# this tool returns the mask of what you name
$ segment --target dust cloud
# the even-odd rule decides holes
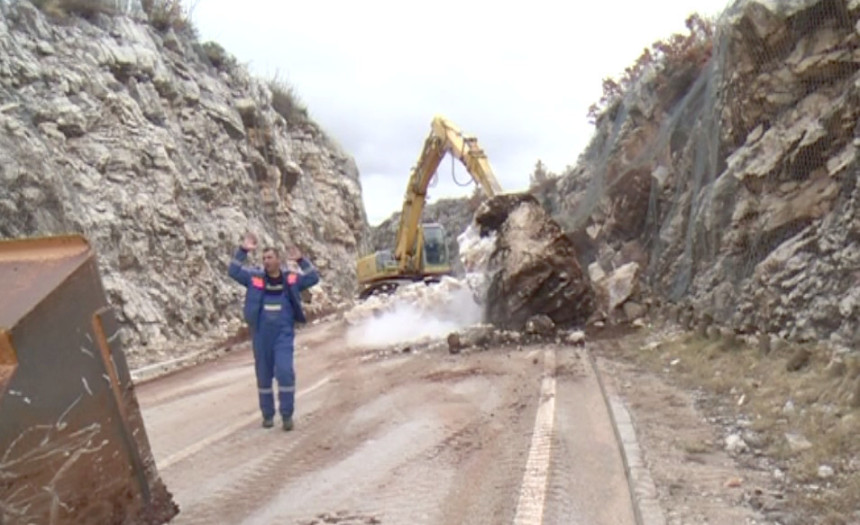
[[[484,311],[483,306],[487,282],[486,269],[490,254],[495,244],[495,237],[480,238],[476,228],[472,225],[458,237],[460,257],[467,274],[461,277],[444,276],[440,282],[428,285],[422,282],[401,285],[394,294],[386,296],[373,296],[346,312],[345,319],[348,325],[346,337],[348,346],[354,348],[375,348],[422,343],[446,337],[450,333],[482,322]]]

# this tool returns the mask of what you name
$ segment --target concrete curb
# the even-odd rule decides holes
[[[222,349],[204,349],[187,355],[141,367],[130,371],[130,375],[134,384],[139,385],[199,364],[204,361],[212,359],[227,352]]]
[[[615,422],[616,433],[623,456],[631,493],[639,520],[641,525],[666,525],[666,520],[659,502],[656,488],[651,477],[650,473],[641,456],[640,449],[629,413],[621,400],[614,396],[609,396],[608,401],[611,414]]]
[[[593,355],[586,348],[585,352],[595,374],[603,398],[610,416],[623,462],[632,504],[637,525],[666,525],[666,520],[658,499],[657,491],[648,469],[642,458],[632,419],[626,407],[619,397],[608,392],[604,382],[599,368]]]

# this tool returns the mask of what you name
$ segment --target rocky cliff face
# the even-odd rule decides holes
[[[611,321],[641,316],[651,303],[687,324],[716,324],[729,331],[797,341],[825,341],[842,351],[860,349],[860,191],[857,149],[860,144],[860,3],[855,0],[738,0],[712,25],[691,18],[689,35],[675,35],[656,45],[628,70],[624,80],[607,86],[607,96],[597,114],[595,136],[573,170],[531,189],[538,200],[567,231],[582,263],[604,298],[602,316]],[[446,203],[445,217],[467,217],[473,213],[463,200]]]
[[[645,66],[623,94],[610,101],[598,121],[595,138],[573,172],[542,189],[542,202],[572,231],[584,262],[598,276],[633,262],[641,269],[643,285],[655,296],[674,304],[673,311],[705,323],[715,322],[741,333],[761,332],[796,341],[826,340],[843,349],[856,349],[860,338],[860,201],[857,155],[860,108],[860,31],[860,2],[839,0],[801,0],[781,3],[743,0],[732,4],[712,32],[702,29],[685,40],[678,38],[663,50],[663,59]]]
[[[0,15],[0,237],[12,237],[72,232],[84,233],[95,246],[110,300],[120,318],[134,362],[154,360],[169,352],[188,349],[189,342],[231,335],[238,329],[242,289],[226,276],[227,265],[245,230],[256,230],[264,244],[296,244],[318,265],[323,279],[307,306],[312,312],[353,293],[355,256],[370,244],[356,164],[320,128],[300,112],[281,110],[287,93],[274,91],[264,82],[256,81],[215,44],[203,44],[167,25],[149,23],[134,17],[96,12],[84,18],[72,13],[57,22],[27,2],[2,3]]]

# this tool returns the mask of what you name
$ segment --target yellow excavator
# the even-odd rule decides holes
[[[436,115],[431,122],[431,129],[417,163],[410,176],[402,208],[394,251],[382,250],[360,258],[357,263],[357,275],[360,291],[358,296],[362,299],[378,293],[391,293],[401,284],[417,282],[438,282],[442,276],[452,274],[444,227],[437,223],[421,223],[428,186],[443,158],[448,154],[459,160],[489,198],[503,193],[486,156],[474,136],[465,136],[458,127],[444,117]]]

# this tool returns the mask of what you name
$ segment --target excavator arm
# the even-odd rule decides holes
[[[357,259],[356,274],[360,289],[359,298],[365,298],[378,293],[390,293],[403,283],[421,281],[430,283],[451,272],[445,240],[444,226],[437,224],[425,224],[421,223],[428,187],[432,178],[445,155],[449,153],[463,164],[472,178],[481,186],[485,195],[492,197],[503,193],[486,156],[474,137],[465,136],[454,124],[441,116],[437,116],[432,120],[430,133],[425,140],[421,153],[409,179],[404,199],[397,233],[393,250],[380,250]]]
[[[431,124],[431,129],[417,163],[411,174],[403,204],[398,232],[396,238],[395,259],[401,272],[417,272],[421,263],[416,260],[416,241],[429,183],[446,153],[450,153],[461,162],[474,180],[480,184],[486,195],[491,197],[500,194],[502,190],[494,174],[486,155],[479,145],[475,137],[465,136],[459,128],[442,116],[435,116]]]

